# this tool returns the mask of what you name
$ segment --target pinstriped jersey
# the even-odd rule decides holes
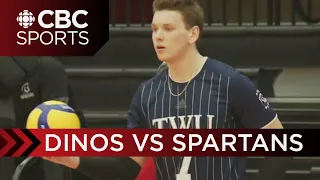
[[[262,128],[276,118],[276,114],[270,105],[260,92],[250,80],[230,66],[214,59],[208,58],[201,70],[189,83],[177,83],[170,79],[168,75],[168,70],[165,70],[153,78],[142,83],[133,98],[128,115],[128,127],[133,128],[176,129],[194,129],[245,128]],[[221,157],[209,156],[207,157],[157,157],[154,159],[157,172],[157,180],[245,180],[246,157]],[[170,90],[174,95],[170,94]]]

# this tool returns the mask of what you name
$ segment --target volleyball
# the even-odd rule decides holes
[[[42,103],[33,109],[29,115],[27,120],[26,127],[28,129],[78,129],[81,127],[79,118],[75,112],[74,109],[69,106],[65,103],[58,101],[47,101]]]

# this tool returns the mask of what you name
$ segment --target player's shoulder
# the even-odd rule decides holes
[[[230,65],[219,60],[211,58],[208,58],[207,62],[206,63],[206,69],[215,73],[216,74],[220,74],[224,76],[230,77],[240,76],[241,74],[241,72],[237,70],[237,69]]]
[[[210,71],[214,72],[215,74],[219,74],[226,79],[227,77],[229,80],[229,85],[236,88],[240,87],[244,85],[251,85],[252,83],[250,79],[242,72],[238,70],[234,67],[228,64],[218,60],[209,58],[206,64],[207,69]]]
[[[59,68],[64,69],[64,64],[63,66],[62,62],[55,58],[51,56],[43,56],[39,57],[41,64],[42,67],[45,68],[51,69],[52,68]]]
[[[54,76],[58,77],[64,75],[62,76],[67,76],[67,73],[65,68],[62,62],[55,58],[51,56],[40,56],[39,59],[40,63],[37,69],[38,69],[38,74],[40,74],[47,77],[48,76]],[[59,74],[59,76],[55,76],[58,74]]]
[[[163,72],[160,72],[156,74],[151,78],[146,80],[141,83],[141,86],[150,86],[152,83],[152,85],[154,84],[158,84],[165,80],[165,75],[166,77],[165,71],[161,71]]]
[[[142,91],[143,90],[147,90],[151,88],[157,87],[162,84],[166,81],[166,76],[167,78],[166,74],[167,70],[162,70],[164,71],[158,71],[153,77],[146,80],[141,83],[138,90]]]

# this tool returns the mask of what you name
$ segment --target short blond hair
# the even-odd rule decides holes
[[[196,0],[154,0],[153,5],[153,12],[164,10],[170,10],[177,11],[181,13],[187,29],[189,29],[195,26],[199,27],[200,32],[199,36],[200,36],[203,30],[204,24],[204,12],[202,8]]]

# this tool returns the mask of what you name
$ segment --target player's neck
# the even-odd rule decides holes
[[[168,61],[169,74],[171,79],[176,82],[181,83],[187,82],[189,81],[197,75],[201,70],[207,58],[203,56],[196,50],[192,50],[188,51],[185,52],[188,52],[173,61],[169,62]]]

